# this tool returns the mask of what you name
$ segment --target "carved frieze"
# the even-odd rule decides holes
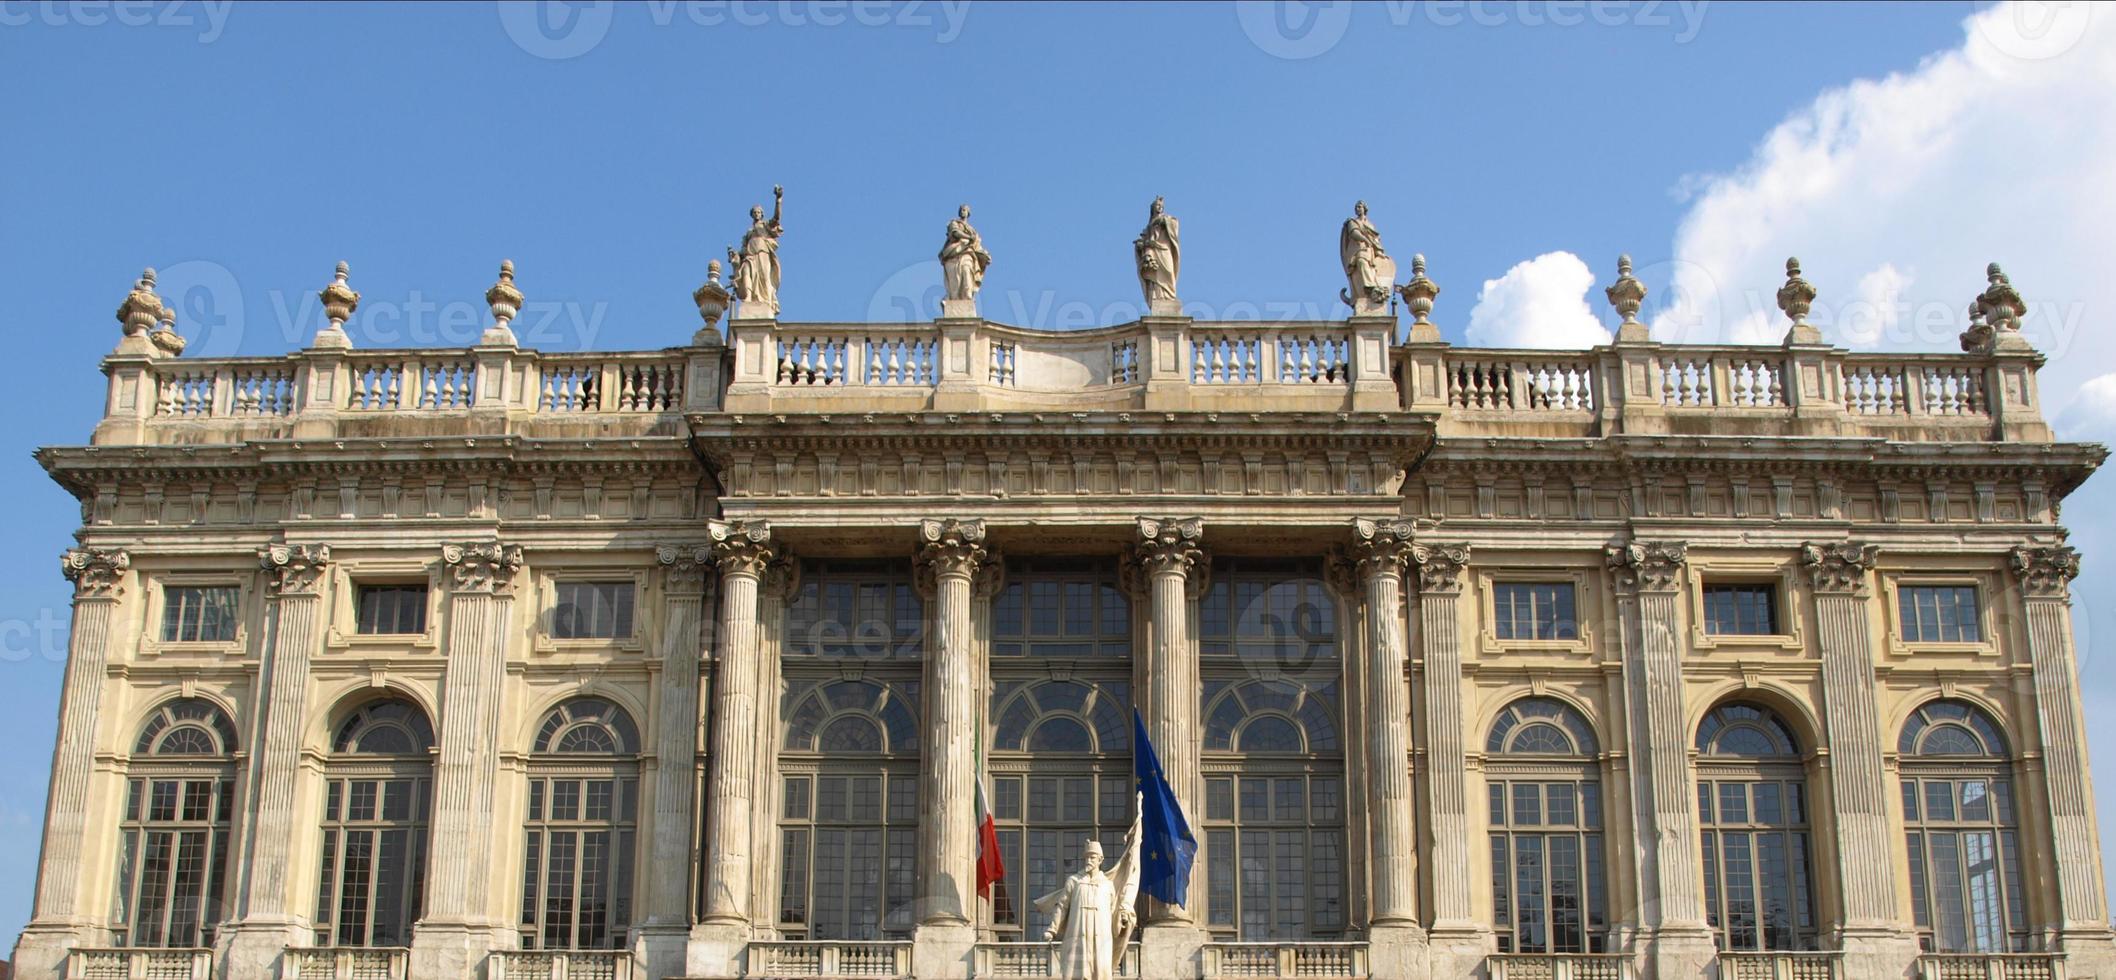
[[[1868,574],[1874,567],[1880,549],[1876,545],[1845,542],[1824,544],[1808,543],[1801,548],[1801,561],[1809,575],[1812,586],[1818,594],[1847,594],[1861,596],[1867,595]]]
[[[85,548],[68,550],[62,553],[62,574],[75,585],[75,599],[112,599],[122,594],[122,580],[130,565],[129,552],[119,549]]]
[[[259,550],[260,566],[267,572],[267,588],[270,593],[281,596],[320,595],[331,558],[330,546],[321,544],[309,545],[272,544]]]

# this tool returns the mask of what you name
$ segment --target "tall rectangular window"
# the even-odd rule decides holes
[[[428,601],[428,585],[382,585],[362,586],[358,587],[356,632],[363,635],[420,634],[425,632]]]
[[[1773,635],[1780,632],[1776,610],[1776,588],[1770,585],[1707,585],[1703,591],[1706,632],[1711,635]]]
[[[161,639],[165,642],[232,642],[236,635],[239,589],[231,586],[170,586],[163,589],[164,606]]]
[[[1494,632],[1499,640],[1571,640],[1577,638],[1574,586],[1569,583],[1498,583],[1493,588]]]
[[[130,780],[121,833],[120,884],[127,944],[142,947],[209,947],[225,911],[223,906],[233,800],[233,780],[211,776],[190,778],[137,778]]]
[[[1898,589],[1900,621],[1903,639],[1908,642],[1972,643],[1982,640],[1976,587],[1971,586],[1905,586]]]
[[[610,639],[631,637],[633,629],[634,583],[629,581],[610,582],[559,582],[556,588],[556,601],[552,612],[551,635],[559,639]]]
[[[1488,792],[1494,920],[1500,952],[1606,952],[1606,877],[1600,820],[1601,798],[1599,783],[1591,779],[1546,781],[1491,779]]]

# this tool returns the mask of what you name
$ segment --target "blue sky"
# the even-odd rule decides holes
[[[1128,245],[1157,193],[1184,222],[1183,297],[1206,315],[1338,316],[1335,231],[1356,198],[1367,200],[1393,254],[1425,253],[1443,291],[1435,317],[1452,340],[1571,345],[1613,322],[1597,296],[1620,251],[1635,254],[1663,337],[1737,340],[1763,329],[1748,312],[1794,250],[1837,309],[1832,338],[1856,346],[1951,350],[1959,322],[1919,328],[1921,309],[1958,309],[1981,285],[1981,262],[2001,257],[2047,321],[2045,409],[2076,438],[2116,437],[2116,380],[2095,330],[2116,298],[2092,263],[2107,258],[2116,201],[2098,170],[2116,136],[2116,16],[1975,5],[1449,4],[1079,7],[1019,5],[598,4],[226,7],[188,0],[138,9],[0,1],[0,121],[11,177],[0,184],[0,312],[18,363],[0,505],[16,515],[0,534],[0,780],[0,937],[26,921],[63,658],[68,591],[53,564],[79,514],[27,455],[37,445],[85,442],[102,404],[97,361],[120,336],[111,313],[143,265],[160,267],[195,352],[275,355],[302,344],[322,322],[312,297],[341,258],[366,299],[350,330],[360,347],[470,342],[499,259],[512,258],[539,325],[524,341],[552,350],[683,344],[697,324],[688,294],[775,182],[786,186],[785,319],[929,316],[942,225],[965,200],[995,259],[982,299],[987,317],[1050,328],[1127,319],[1137,311]],[[2105,475],[2066,510],[2089,561],[2079,624],[2096,751],[2116,759],[2105,708],[2116,699],[2116,629],[2097,636],[2088,609],[2116,607]]]

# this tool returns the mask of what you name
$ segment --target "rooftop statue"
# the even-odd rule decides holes
[[[975,316],[975,297],[980,288],[986,270],[992,262],[992,257],[982,244],[980,235],[969,222],[971,208],[965,204],[959,208],[958,217],[948,223],[944,244],[938,256],[942,265],[945,294],[943,316]]]
[[[778,291],[781,280],[781,268],[778,253],[778,239],[783,233],[782,215],[783,187],[774,185],[774,206],[770,221],[765,221],[761,204],[750,209],[752,224],[743,237],[740,251],[729,249],[730,286],[741,303],[740,316],[746,319],[775,319],[779,311]]]
[[[1368,217],[1368,208],[1364,201],[1355,203],[1355,214],[1342,225],[1340,237],[1340,257],[1349,285],[1340,298],[1353,309],[1354,316],[1381,314],[1385,312],[1395,273],[1395,264],[1383,248],[1378,231]]]
[[[1175,315],[1181,306],[1177,298],[1177,282],[1180,270],[1180,250],[1178,220],[1166,212],[1163,198],[1157,196],[1151,205],[1149,221],[1134,244],[1137,269],[1149,314]]]

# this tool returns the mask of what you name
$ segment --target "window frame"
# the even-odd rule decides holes
[[[645,896],[640,866],[643,741],[632,713],[618,700],[601,694],[584,693],[563,699],[540,714],[525,765],[523,834],[520,843],[516,927],[520,949],[543,951],[624,950]],[[607,873],[611,878],[602,922],[604,945],[582,945],[589,869],[585,843],[596,833],[606,835]],[[544,743],[547,728],[556,740],[572,729],[598,723],[614,730],[613,751],[565,752]],[[556,870],[554,840],[571,839],[572,855],[565,870],[570,902],[562,922],[555,922],[550,892]],[[587,815],[595,783],[609,783],[609,812],[600,819]],[[574,817],[557,815],[558,786],[577,784]],[[574,714],[573,707],[582,702],[599,702],[605,709],[594,716]],[[548,944],[555,927],[566,932],[566,945]]]
[[[238,848],[236,815],[245,804],[240,776],[244,756],[230,713],[216,700],[186,695],[158,701],[134,724],[122,773],[124,781],[115,864],[111,925],[120,945],[137,948],[196,948],[213,946],[223,924],[234,919],[240,871],[232,862]],[[141,897],[146,884],[143,864],[151,835],[169,835],[176,839],[202,833],[206,852],[199,865],[204,875],[191,895],[199,904],[186,942],[168,942],[181,895],[175,875],[161,883],[163,905],[157,912],[161,944],[141,943]],[[153,792],[157,783],[176,783],[176,805],[181,809],[193,784],[208,784],[207,816],[203,819],[186,818],[180,810],[165,820],[152,817]],[[153,748],[174,728],[208,729],[221,751],[212,754],[158,753]],[[211,710],[217,720],[184,719],[170,724],[172,708],[184,701],[198,701]]]
[[[369,639],[406,639],[428,636],[432,630],[436,611],[437,594],[429,582],[355,579],[351,583],[352,622],[354,635]],[[381,631],[370,631],[362,629],[365,600],[372,590],[412,590],[420,590],[421,600],[418,604],[419,629],[410,631],[395,630]],[[401,621],[406,605],[400,601],[396,607],[397,616]]]
[[[367,653],[397,655],[438,653],[440,625],[446,600],[438,561],[400,557],[337,563],[331,568],[332,602],[326,649],[338,654]],[[366,634],[358,631],[359,596],[366,587],[425,585],[428,595],[424,631],[416,634]]]
[[[1128,673],[1122,678],[1090,679],[1074,674],[1061,679],[1050,676],[1046,665],[1028,657],[1022,660],[1038,669],[1011,680],[994,678],[987,700],[986,772],[980,772],[1002,853],[1005,876],[989,902],[981,902],[980,924],[1011,941],[1037,941],[1046,920],[1032,909],[1033,899],[1064,880],[1077,864],[1077,850],[1084,832],[1102,843],[1111,861],[1118,856],[1135,812],[1130,716],[1133,703],[1128,656],[1121,664]],[[1090,687],[1094,697],[1110,699],[1124,713],[1123,746],[1113,747],[1097,734],[1092,718],[1075,711],[1046,708],[1034,701],[1037,686],[1052,683],[1071,683]],[[1062,797],[1053,816],[1041,819],[1031,811],[1034,780],[1057,780],[1060,796],[1073,791],[1068,781],[1083,781],[1090,796],[1086,818],[1067,817]],[[1054,717],[1079,719],[1091,738],[1092,751],[1059,753],[1031,747],[1038,725]],[[996,735],[1009,706],[1027,698],[1036,719],[1023,734],[1022,749],[1003,748]],[[1056,880],[1029,881],[1036,833],[1057,833]],[[1109,812],[1112,792],[1121,802],[1116,813]]]
[[[1806,617],[1802,598],[1807,594],[1796,582],[1797,567],[1784,561],[1731,558],[1694,562],[1689,586],[1685,589],[1690,616],[1691,647],[1694,652],[1709,652],[1723,647],[1799,653],[1805,650]],[[1771,587],[1775,632],[1758,634],[1714,633],[1707,631],[1706,590],[1722,587]]]
[[[1595,649],[1597,634],[1595,627],[1599,597],[1594,588],[1594,575],[1590,570],[1575,568],[1500,568],[1476,570],[1478,608],[1482,649],[1493,653],[1552,654],[1588,654]],[[1513,586],[1547,586],[1563,585],[1571,587],[1573,608],[1573,637],[1551,639],[1501,637],[1497,598],[1501,588]]]
[[[404,694],[394,692],[341,708],[329,730],[329,744],[323,767],[324,784],[319,803],[316,893],[311,928],[318,946],[349,946],[359,948],[399,948],[410,945],[413,929],[423,916],[426,875],[431,868],[433,801],[439,740],[424,706]],[[381,834],[401,830],[412,853],[396,897],[403,941],[376,947],[376,912],[384,895],[371,872],[367,878],[358,942],[346,942],[343,933],[349,886],[345,878],[345,854],[355,834],[369,834],[374,852],[379,853]],[[428,745],[408,753],[375,753],[337,749],[338,738],[358,714],[390,700],[403,703],[419,713]],[[387,798],[389,783],[403,783],[413,788],[414,802],[407,817],[392,820],[379,802],[374,819],[358,820],[349,817],[353,783],[375,783],[378,801]],[[333,790],[343,786],[343,791],[333,807]]]
[[[875,830],[883,850],[876,867],[883,884],[883,899],[877,910],[873,939],[880,942],[909,939],[917,925],[919,838],[920,752],[888,739],[888,724],[869,711],[838,708],[817,719],[815,748],[792,749],[789,729],[794,710],[810,697],[821,694],[821,688],[844,682],[887,688],[887,697],[906,706],[919,746],[923,745],[921,688],[915,661],[886,661],[910,669],[879,677],[880,671],[864,672],[855,680],[834,670],[802,670],[787,678],[774,735],[777,751],[773,766],[767,814],[775,863],[768,889],[772,921],[782,936],[816,939],[818,897],[816,857],[822,831],[840,827],[847,833]],[[862,820],[849,814],[841,821],[821,817],[820,790],[823,779],[846,778],[848,795],[855,779],[875,778],[879,800],[874,820]],[[823,734],[833,719],[851,716],[866,717],[883,733],[882,751],[870,753],[833,752],[822,747]],[[788,919],[789,875],[798,867],[801,919]],[[794,803],[786,791],[793,780],[806,780],[802,816],[789,815]],[[902,875],[902,902],[890,907],[893,875]],[[788,846],[798,832],[803,848],[797,861],[792,859]],[[841,899],[850,901],[858,890],[848,873]],[[897,793],[911,792],[911,803],[899,809]],[[826,659],[819,664],[834,669],[836,662]],[[846,941],[867,941],[849,937],[828,937]],[[848,904],[847,927],[860,925],[852,922]]]
[[[246,648],[251,634],[249,620],[259,604],[255,601],[256,590],[240,579],[227,574],[197,572],[152,575],[152,586],[148,591],[149,601],[142,603],[144,618],[140,644],[144,653],[236,653]],[[233,589],[235,605],[232,617],[232,635],[225,639],[165,639],[164,628],[168,611],[169,592],[173,589]]]
[[[2011,736],[1994,714],[1973,701],[1943,695],[1921,700],[1902,718],[1894,747],[1905,860],[1911,886],[1909,898],[1913,929],[1922,953],[2006,953],[2035,951],[2039,943],[2034,915],[2038,902],[2034,890],[2026,887],[2035,860],[2024,843],[2021,790],[2024,780],[2016,768]],[[1997,866],[1998,912],[2001,949],[1938,949],[1940,897],[1935,886],[1938,857],[1930,842],[1935,834],[1955,837],[1965,928],[1973,929],[1971,870],[1960,846],[1961,838],[1976,832],[1989,833]],[[1967,728],[1985,750],[1976,755],[1904,752],[1903,744],[1938,724]],[[1964,785],[1984,782],[1987,816],[1983,821],[1967,818]],[[1952,817],[1931,817],[1931,785],[1946,784]],[[1971,718],[1931,720],[1925,712],[1940,703],[1966,708]],[[1989,728],[1988,734],[1978,731],[1977,720]]]
[[[535,650],[544,653],[581,653],[615,650],[635,653],[644,651],[646,630],[645,612],[649,586],[647,567],[614,567],[589,565],[558,569],[540,574],[537,581],[537,609],[534,639]],[[560,636],[557,632],[561,587],[575,585],[630,585],[628,620],[615,625],[629,625],[629,630],[612,636]]]
[[[1818,882],[1815,780],[1810,771],[1816,750],[1803,744],[1785,715],[1770,705],[1735,697],[1713,703],[1693,725],[1690,749],[1695,755],[1691,780],[1696,796],[1700,871],[1705,890],[1707,925],[1720,952],[1786,952],[1770,945],[1762,911],[1768,885],[1754,858],[1761,853],[1757,837],[1763,833],[1784,832],[1788,848],[1798,839],[1802,848],[1798,879],[1788,863],[1787,894],[1797,901],[1803,897],[1792,889],[1802,883],[1808,923],[1802,926],[1796,912],[1791,925],[1794,951],[1819,950],[1827,916]],[[1696,745],[1704,725],[1720,712],[1735,706],[1763,711],[1787,743],[1785,753],[1766,756],[1708,754]],[[1746,855],[1750,857],[1750,897],[1756,900],[1756,946],[1737,948],[1729,946],[1732,930],[1723,913],[1723,895],[1729,891],[1727,871],[1723,868],[1724,834],[1745,834]],[[1755,785],[1778,785],[1781,811],[1788,803],[1783,787],[1797,785],[1802,819],[1772,823],[1754,819]],[[1725,786],[1741,786],[1745,820],[1736,822],[1720,821]]]
[[[1999,657],[1999,634],[2004,631],[2000,615],[2004,592],[1989,574],[1981,572],[1949,572],[1934,570],[1907,572],[1886,576],[1883,594],[1887,649],[1892,656],[1903,657],[1922,654],[1948,653],[1990,658]],[[1950,587],[1975,589],[1981,639],[1973,641],[1910,640],[1901,609],[1903,588]]]

